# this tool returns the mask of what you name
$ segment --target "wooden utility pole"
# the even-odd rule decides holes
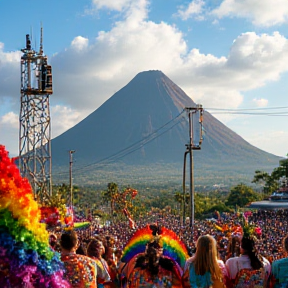
[[[77,152],[74,150],[70,150],[69,152],[70,156],[69,167],[69,174],[70,190],[70,206],[72,212],[73,210],[73,182],[72,173],[73,157],[73,153]]]
[[[194,179],[194,169],[193,154],[193,150],[200,150],[203,139],[202,134],[203,111],[202,105],[196,105],[196,107],[191,107],[185,108],[188,113],[189,125],[189,144],[186,144],[186,151],[184,155],[184,159],[183,180],[183,198],[184,204],[183,202],[184,207],[183,212],[183,225],[185,225],[185,205],[186,191],[185,186],[186,166],[186,157],[189,153],[189,180],[190,178],[189,193],[190,198],[189,205],[189,226],[193,229],[195,214],[195,202]],[[199,133],[200,135],[198,144],[194,143],[193,115],[199,112],[199,122],[200,126]]]

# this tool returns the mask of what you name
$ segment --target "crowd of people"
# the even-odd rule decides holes
[[[34,198],[28,179],[22,178],[16,165],[9,157],[5,147],[0,145],[0,288],[137,288],[284,288],[288,288],[288,210],[262,211],[247,211],[243,213],[215,213],[215,217],[205,220],[197,220],[192,224],[167,211],[163,213],[150,212],[131,225],[131,220],[99,223],[101,222],[91,219],[89,226],[81,225],[82,229],[76,229],[76,225],[49,226],[41,222],[41,212],[38,204]]]
[[[196,220],[192,227],[174,215],[167,215],[151,213],[137,221],[137,226],[133,230],[126,221],[101,225],[96,221],[92,221],[90,226],[86,229],[64,233],[55,229],[50,231],[51,247],[61,253],[61,258],[67,268],[67,276],[74,287],[121,287],[133,288],[144,287],[154,287],[213,288],[280,287],[288,287],[288,210],[275,210],[268,211],[260,210],[249,214],[249,227],[254,227],[252,232],[245,228],[240,231],[234,229],[240,222],[239,213],[224,213],[216,219]],[[187,250],[187,257],[185,267],[180,267],[173,259],[163,256],[163,242],[161,245],[161,226],[175,232],[180,241],[184,243]],[[154,237],[147,242],[145,251],[139,253],[128,263],[123,262],[122,255],[126,245],[137,230],[148,226],[152,227],[156,226],[159,231],[151,230]],[[63,237],[74,237],[73,243],[68,248],[63,241]],[[79,255],[80,264],[75,259],[75,255]],[[73,257],[67,256],[73,249]],[[90,261],[94,260],[94,272]],[[84,279],[87,286],[81,286]],[[79,270],[79,265],[87,268]],[[256,236],[255,227],[259,230]],[[94,281],[92,275],[96,275]]]

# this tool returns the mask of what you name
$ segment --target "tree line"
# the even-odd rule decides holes
[[[73,204],[76,209],[83,213],[89,213],[93,216],[97,215],[115,220],[127,218],[127,213],[136,219],[153,210],[160,212],[167,213],[167,211],[176,215],[183,216],[184,209],[189,216],[189,205],[190,197],[188,193],[174,187],[140,187],[142,188],[126,186],[121,188],[116,182],[110,182],[104,190],[95,189],[93,186],[87,187],[79,187],[73,186]],[[253,178],[251,182],[252,186],[241,183],[226,190],[222,189],[207,191],[200,191],[195,192],[195,218],[210,217],[215,211],[222,212],[230,212],[236,209],[244,208],[251,202],[267,199],[273,192],[286,185],[287,187],[288,171],[288,158],[279,162],[279,166],[270,173],[264,171],[256,170]],[[52,194],[47,201],[42,205],[53,206],[62,206],[69,201],[70,187],[65,184],[53,186]]]

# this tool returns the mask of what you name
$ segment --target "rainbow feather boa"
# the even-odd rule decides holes
[[[160,237],[160,244],[163,248],[163,255],[175,261],[180,267],[184,268],[185,262],[188,257],[187,249],[183,242],[179,238],[176,233],[162,226]],[[136,231],[132,236],[124,248],[122,258],[121,260],[124,262],[128,262],[135,256],[140,253],[144,253],[146,248],[146,244],[155,238],[152,234],[152,230],[147,226]]]
[[[49,248],[48,235],[45,224],[40,223],[41,213],[37,203],[33,198],[31,187],[27,179],[21,177],[18,169],[12,160],[8,157],[8,153],[3,145],[0,145],[0,272],[0,287],[24,287],[28,286],[32,283],[34,287],[44,288],[49,287],[53,288],[62,287],[71,287],[63,278],[64,267],[60,259],[60,255]]]

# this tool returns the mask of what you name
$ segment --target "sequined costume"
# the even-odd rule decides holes
[[[96,262],[92,259],[86,256],[81,255],[73,253],[69,253],[61,256],[61,260],[63,261],[66,271],[64,275],[68,281],[69,281],[73,288],[97,288],[97,279],[96,281],[97,273]]]
[[[252,270],[251,262],[249,257],[247,256],[249,255],[242,255],[238,257],[233,257],[228,259],[225,264],[229,273],[231,280],[233,280],[235,279],[238,272],[242,269],[248,269]],[[263,265],[265,272],[265,278],[267,279],[271,272],[271,266],[269,262],[266,258],[263,257],[262,260]]]
[[[140,256],[136,263],[135,267],[128,278],[127,287],[132,288],[140,288],[138,287],[145,288],[171,288],[182,288],[181,278],[181,274],[180,274],[178,269],[172,260],[161,257],[159,260],[158,271],[156,275],[152,275],[148,267],[147,263],[145,263],[144,258]]]

